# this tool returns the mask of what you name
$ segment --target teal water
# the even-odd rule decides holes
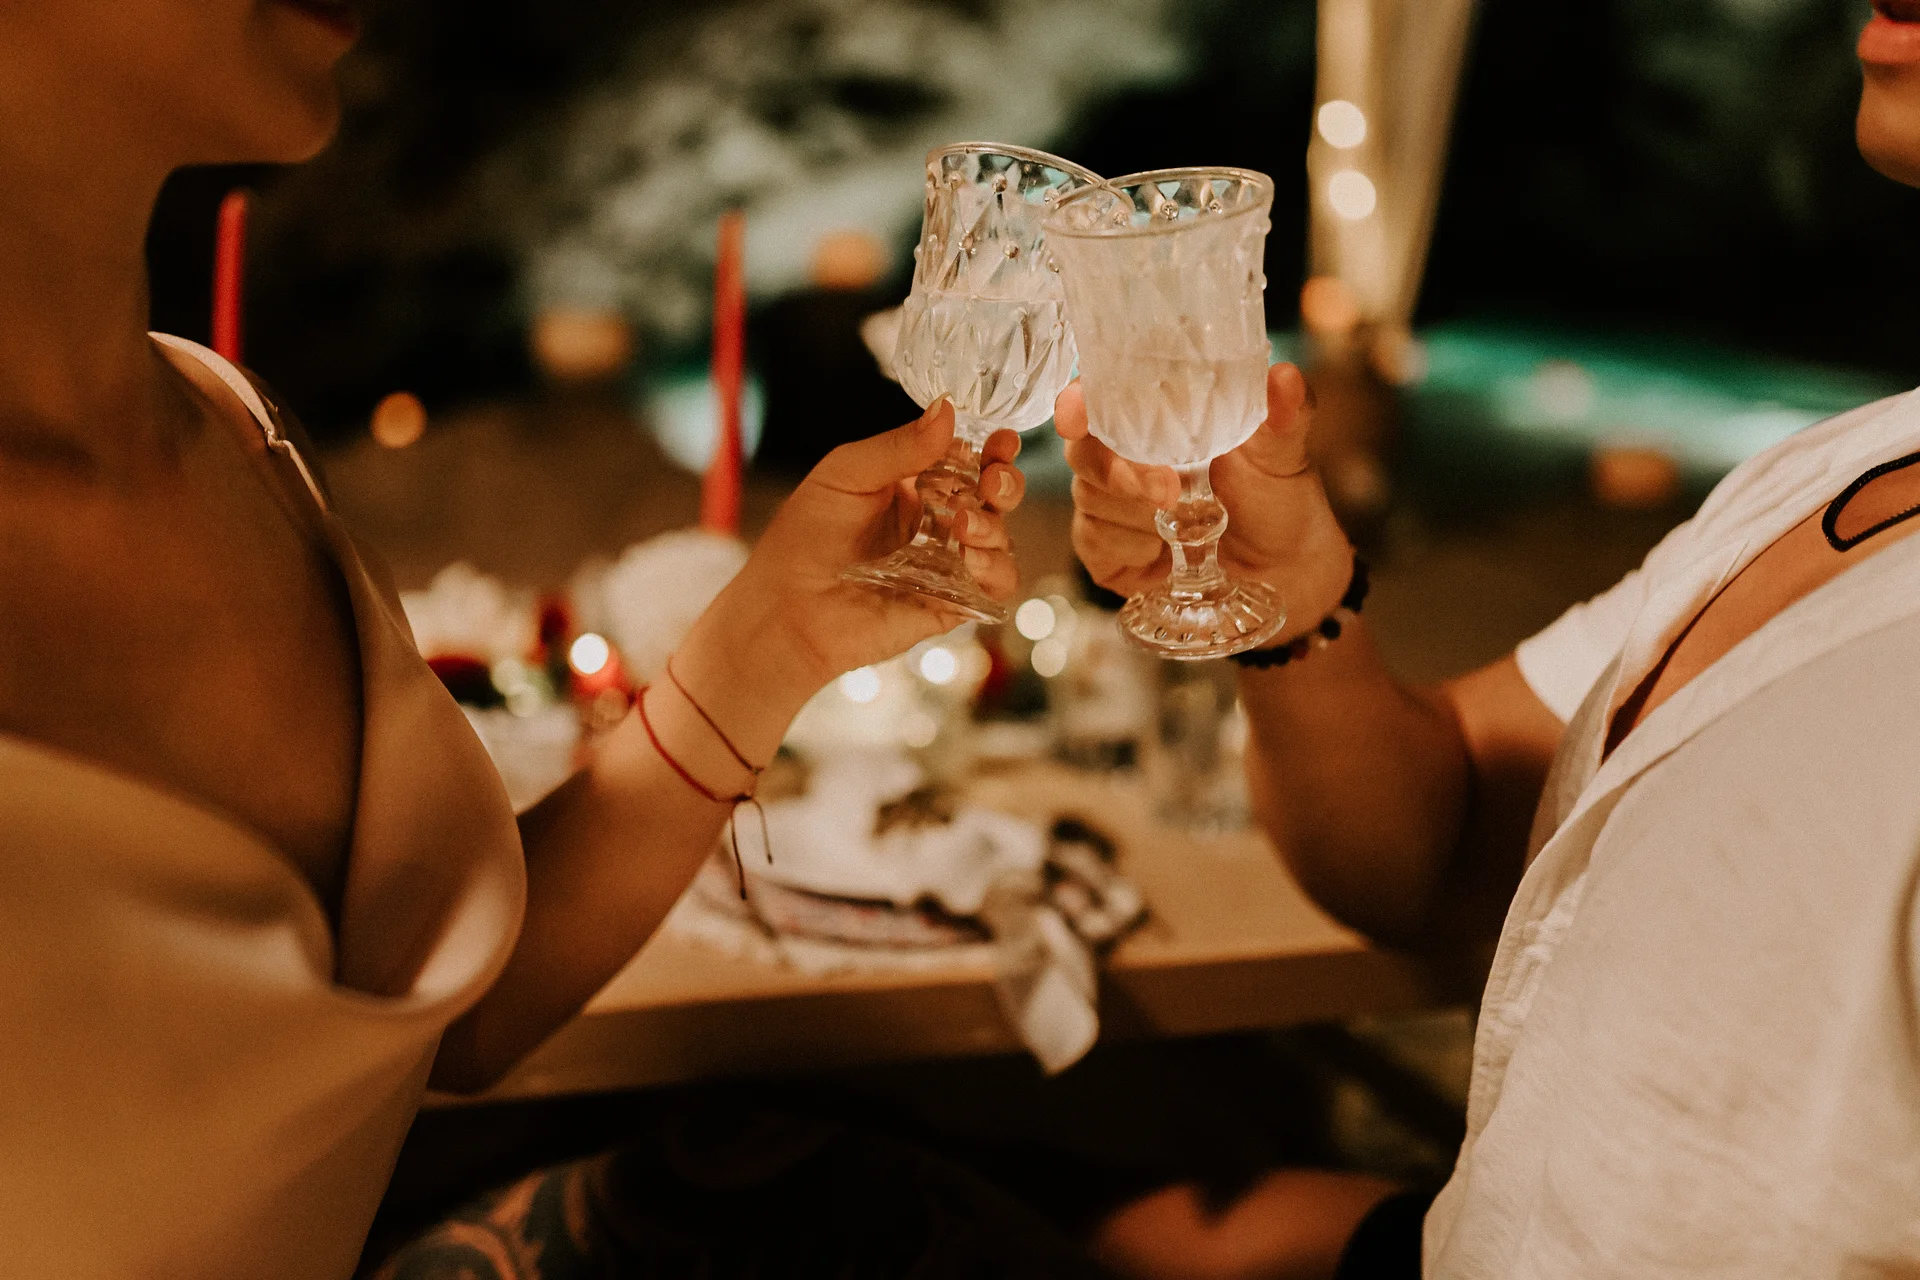
[[[1489,321],[1460,321],[1421,330],[1425,374],[1403,390],[1400,446],[1395,469],[1402,494],[1430,506],[1467,506],[1584,488],[1588,460],[1597,446],[1626,444],[1657,447],[1677,461],[1689,490],[1699,493],[1746,458],[1835,413],[1907,389],[1885,374],[1795,362],[1685,339]],[[660,371],[642,393],[652,425],[676,462],[699,471],[711,447],[714,410],[704,368],[692,364]],[[1022,460],[1035,491],[1065,493],[1071,478],[1050,426],[1026,434]],[[748,453],[757,441],[763,406],[757,380],[749,380],[745,415]],[[1278,331],[1270,336],[1276,360],[1298,357],[1298,334]]]
[[[1484,435],[1588,450],[1600,444],[1642,444],[1663,448],[1690,474],[1715,477],[1806,426],[1846,409],[1906,389],[1884,375],[1797,363],[1702,344],[1650,336],[1593,334],[1490,323],[1455,323],[1422,332],[1427,374],[1407,395],[1408,420],[1425,432],[1463,426]]]

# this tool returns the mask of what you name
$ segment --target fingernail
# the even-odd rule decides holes
[[[985,574],[991,565],[991,558],[988,553],[976,548],[965,548],[963,552],[963,560],[969,572],[977,578]]]

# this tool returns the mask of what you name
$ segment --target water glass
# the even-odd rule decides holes
[[[1124,634],[1162,657],[1194,660],[1225,656],[1263,645],[1281,631],[1286,615],[1277,593],[1265,583],[1232,581],[1219,567],[1216,548],[1229,517],[1209,486],[1210,462],[1242,444],[1266,418],[1266,375],[1270,352],[1264,316],[1262,263],[1273,191],[1271,179],[1246,169],[1188,168],[1133,174],[1089,187],[1063,198],[1048,225],[1050,253],[1058,260],[1076,338],[1091,433],[1126,460],[1174,468],[1181,480],[1180,500],[1157,516],[1158,530],[1172,549],[1172,570],[1166,582],[1129,600],[1119,616]]]
[[[1044,224],[1064,196],[1099,180],[1094,174],[1057,156],[1003,144],[978,142],[938,148],[927,156],[923,224],[910,296],[903,307],[893,369],[907,393],[924,408],[942,395],[953,400],[956,433],[949,455],[918,478],[922,516],[914,540],[893,555],[848,570],[849,580],[931,598],[964,618],[991,623],[1006,621],[1007,610],[979,588],[967,571],[952,527],[961,511],[977,506],[981,447],[996,429],[1030,430],[1050,420],[1054,400],[1072,375],[1076,349],[1065,319],[1060,275],[1046,252]]]

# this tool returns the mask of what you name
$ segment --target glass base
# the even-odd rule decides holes
[[[1011,615],[1003,605],[981,589],[968,572],[959,554],[946,546],[909,544],[887,557],[851,567],[841,575],[844,580],[877,589],[931,599],[963,615],[967,619],[989,624],[1005,623]]]
[[[1131,598],[1117,616],[1122,634],[1135,645],[1159,657],[1186,662],[1225,657],[1257,648],[1275,638],[1286,624],[1286,613],[1278,593],[1261,582],[1226,582],[1214,590],[1176,596],[1165,586]]]

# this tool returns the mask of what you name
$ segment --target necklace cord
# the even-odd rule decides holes
[[[1827,506],[1821,522],[1822,534],[1835,550],[1844,553],[1875,536],[1920,514],[1920,504],[1905,509],[1850,538],[1842,538],[1837,531],[1837,524],[1847,505],[1874,481],[1884,476],[1920,463],[1920,453],[1913,453],[1870,468],[1852,482]]]

